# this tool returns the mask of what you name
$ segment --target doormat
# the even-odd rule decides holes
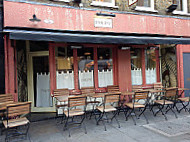
[[[154,124],[150,124],[144,125],[142,126],[148,129],[159,133],[169,137],[177,136],[188,133],[190,132],[190,117],[183,117],[185,118],[180,118],[172,120],[159,122]]]

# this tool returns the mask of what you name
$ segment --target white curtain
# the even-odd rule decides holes
[[[105,87],[109,85],[113,85],[113,71],[111,70],[105,70],[99,71],[98,69],[98,79],[99,87]]]
[[[152,84],[156,82],[156,68],[151,68],[153,69],[146,69],[146,84]]]
[[[52,98],[50,94],[50,79],[49,72],[47,75],[46,73],[44,74],[40,73],[39,75],[37,72],[37,80],[36,87],[37,91],[36,106],[39,107],[51,107],[52,105]]]
[[[93,70],[89,71],[90,70],[86,71],[88,72],[82,71],[79,70],[79,82],[80,88],[85,87],[90,87],[94,86],[94,83]]]
[[[132,84],[133,85],[142,85],[142,73],[141,69],[137,69],[139,68],[132,70],[131,70]]]
[[[57,75],[56,79],[57,77],[57,89],[66,88],[70,89],[74,89],[74,72],[72,71],[73,72],[66,71],[68,72],[62,72],[64,71],[60,72],[57,71],[56,75]]]

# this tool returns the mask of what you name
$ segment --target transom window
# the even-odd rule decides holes
[[[154,0],[138,0],[137,5],[135,9],[136,10],[143,11],[147,11],[158,12],[154,10]]]
[[[97,6],[110,7],[118,7],[116,6],[115,5],[115,0],[93,0],[91,4],[92,5]]]
[[[190,12],[190,9],[189,4],[190,0],[174,0],[173,3],[178,5],[177,10],[176,10],[172,13],[177,14],[186,14]]]

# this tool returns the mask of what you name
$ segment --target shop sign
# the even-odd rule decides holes
[[[94,18],[94,27],[103,28],[113,28],[113,23],[112,19],[108,18]]]

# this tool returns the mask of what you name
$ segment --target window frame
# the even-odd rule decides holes
[[[173,14],[184,15],[190,15],[190,13],[188,13],[188,0],[183,0],[182,5],[182,9],[184,10],[179,11],[181,10],[175,10],[174,9]]]
[[[141,11],[154,12],[159,12],[156,10],[155,9],[154,3],[155,5],[154,0],[150,0],[150,7],[144,6],[136,6],[135,10],[137,11]]]
[[[92,6],[96,6],[105,7],[118,8],[119,8],[119,7],[115,5],[115,0],[110,0],[113,2],[104,2],[93,0],[91,3]]]

